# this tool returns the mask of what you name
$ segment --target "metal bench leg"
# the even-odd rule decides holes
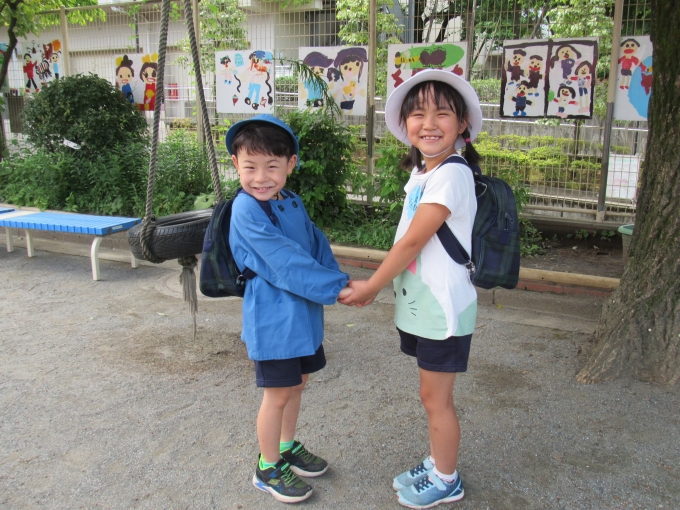
[[[6,238],[6,243],[7,251],[9,252],[13,252],[14,250],[12,235],[13,233],[13,229],[7,227],[5,228]]]
[[[93,280],[98,281],[100,278],[100,272],[98,256],[99,248],[102,241],[103,237],[96,235],[91,247],[91,260]]]
[[[131,264],[132,268],[138,268],[138,261],[135,256],[131,253]]]
[[[32,257],[34,256],[34,252],[32,240],[32,235],[30,230],[26,229],[25,228],[25,233],[26,243],[27,253],[28,257]]]

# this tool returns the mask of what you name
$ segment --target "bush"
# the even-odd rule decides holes
[[[25,130],[29,141],[36,147],[43,148],[50,152],[73,152],[75,157],[94,160],[103,152],[122,145],[140,143],[144,141],[147,127],[143,114],[127,102],[119,90],[106,80],[91,74],[67,77],[51,82],[30,100],[26,104],[24,112]],[[75,151],[64,146],[64,140],[68,140],[80,145],[81,149]]]
[[[309,112],[292,111],[283,118],[290,126],[299,139],[301,168],[295,170],[288,178],[286,187],[300,195],[312,220],[322,227],[330,224],[346,205],[346,193],[345,186],[353,164],[351,160],[352,137],[350,129],[342,124],[336,117],[323,111]]]

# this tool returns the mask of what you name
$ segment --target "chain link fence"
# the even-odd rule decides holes
[[[393,2],[377,0],[376,43],[377,64],[373,70],[376,82],[374,135],[377,159],[384,147],[403,147],[386,132],[384,116],[387,47],[389,43],[468,42],[468,78],[479,93],[484,115],[483,132],[477,141],[485,156],[483,169],[490,174],[516,173],[531,192],[527,211],[533,214],[630,222],[635,212],[635,190],[639,176],[631,170],[626,179],[604,181],[602,171],[607,137],[610,131],[608,167],[643,165],[647,131],[647,122],[606,121],[607,86],[597,84],[593,119],[581,120],[502,118],[499,106],[503,68],[502,48],[504,40],[543,39],[550,37],[599,37],[598,81],[609,77],[608,67],[612,59],[612,40],[649,34],[650,8],[646,0],[616,0],[622,6],[620,36],[614,37],[615,20],[613,16],[615,0],[463,0],[405,0]],[[194,12],[198,11],[205,93],[213,131],[225,175],[232,176],[222,138],[229,123],[247,116],[216,113],[214,51],[230,49],[273,49],[275,60],[275,106],[280,109],[296,109],[298,102],[298,80],[290,61],[298,59],[298,48],[369,44],[369,0],[204,0],[194,3]],[[3,117],[8,138],[22,139],[21,112],[25,98],[22,54],[39,50],[44,41],[59,39],[63,45],[62,76],[91,72],[116,83],[116,57],[125,54],[150,55],[157,52],[160,26],[160,2],[153,0],[142,3],[120,3],[65,10],[97,10],[97,19],[82,25],[69,22],[59,23],[38,35],[22,40],[9,68],[7,102]],[[173,4],[169,31],[161,136],[173,129],[197,129],[196,89],[182,4]],[[345,122],[355,126],[365,148],[367,116],[347,116]],[[150,123],[153,113],[145,112]],[[60,11],[44,14],[58,16]],[[609,191],[605,201],[600,198]]]

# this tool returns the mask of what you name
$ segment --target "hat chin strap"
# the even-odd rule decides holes
[[[429,158],[433,158],[441,155],[448,151],[453,147],[455,147],[455,142],[454,144],[445,149],[439,153],[431,155],[429,154],[424,153],[422,150],[420,151],[423,156]]]

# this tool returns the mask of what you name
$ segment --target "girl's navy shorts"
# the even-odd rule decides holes
[[[427,371],[457,373],[466,371],[469,357],[472,335],[458,336],[453,336],[443,340],[433,340],[420,337],[405,332],[397,328],[401,341],[401,351],[410,356],[416,357],[419,367]]]
[[[323,345],[320,345],[316,352],[312,355],[288,359],[259,361],[254,360],[256,375],[256,383],[257,387],[291,387],[296,386],[302,383],[302,375],[316,372],[324,368],[326,364],[326,360],[324,352]]]

